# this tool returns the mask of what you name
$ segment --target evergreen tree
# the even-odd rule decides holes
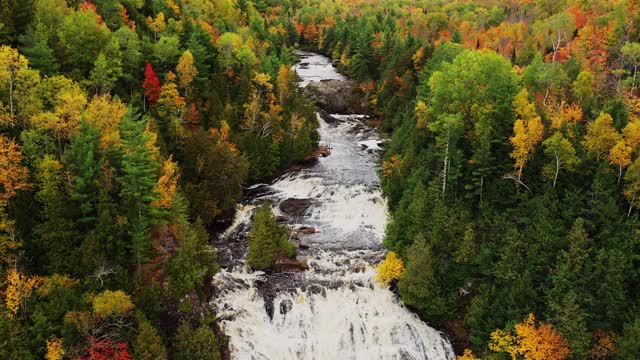
[[[150,236],[149,232],[151,225],[157,222],[157,211],[151,204],[157,199],[157,195],[154,191],[157,181],[157,170],[159,166],[157,159],[158,154],[153,142],[153,138],[145,129],[147,118],[141,118],[132,108],[128,108],[126,113],[120,125],[121,136],[123,145],[121,162],[122,172],[118,179],[122,187],[120,193],[121,205],[127,215],[129,223],[129,234],[131,239],[130,251],[138,266],[143,262],[149,259],[151,248]]]
[[[20,48],[22,52],[29,61],[30,66],[41,71],[45,75],[53,75],[59,70],[59,65],[54,56],[54,53],[48,43],[50,35],[46,33],[46,29],[44,25],[38,23],[34,29],[30,29],[26,34],[20,37],[20,41],[24,45]]]
[[[259,270],[266,270],[275,264],[276,257],[279,253],[283,253],[287,256],[291,257],[295,256],[295,247],[289,242],[286,227],[279,226],[272,212],[269,204],[265,204],[260,207],[256,213],[248,239],[249,248],[246,260],[248,265],[254,269]]]
[[[102,164],[98,147],[99,146],[100,132],[86,122],[83,122],[79,132],[71,139],[71,143],[67,148],[65,155],[69,170],[73,172],[71,195],[71,199],[77,203],[79,212],[78,224],[78,228],[85,231],[92,228],[95,223],[97,214],[96,207],[99,192],[98,185],[98,179]]]
[[[149,321],[143,316],[145,315],[138,314],[138,331],[133,344],[133,352],[137,359],[142,359],[167,360],[167,352],[157,331]]]
[[[184,221],[180,226],[179,239],[180,237],[180,246],[178,250],[171,259],[167,271],[172,292],[176,299],[180,299],[193,290],[197,290],[202,294],[203,287],[207,282],[218,270],[216,263],[217,258],[215,249],[208,245],[208,236],[202,223],[198,220],[195,224],[191,225]]]
[[[47,264],[46,268],[49,273],[74,273],[78,270],[73,266],[78,258],[74,256],[78,243],[71,219],[67,217],[68,212],[62,188],[62,164],[47,154],[38,164],[37,178],[39,186],[39,190],[36,195],[36,200],[42,204],[42,222],[34,230],[39,237],[40,263]]]
[[[624,325],[624,329],[622,334],[618,340],[619,352],[619,358],[626,360],[632,360],[637,358],[637,356],[640,352],[640,317],[637,316],[629,322]]]

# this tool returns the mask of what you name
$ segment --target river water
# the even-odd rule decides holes
[[[319,117],[321,144],[332,147],[331,155],[320,159],[314,166],[297,172],[288,173],[270,184],[256,184],[249,189],[256,194],[244,204],[239,205],[235,220],[220,238],[222,242],[244,242],[256,204],[266,200],[271,200],[275,215],[283,216],[278,205],[288,199],[309,199],[311,205],[303,214],[286,220],[291,228],[312,227],[318,232],[304,236],[300,241],[305,245],[298,253],[298,258],[307,260],[310,270],[300,273],[268,275],[261,272],[249,272],[243,264],[243,253],[235,254],[230,250],[222,254],[233,261],[213,279],[217,295],[211,302],[221,320],[221,328],[229,338],[232,359],[311,359],[322,360],[345,359],[454,359],[451,346],[441,333],[430,327],[405,308],[394,293],[375,281],[375,265],[385,256],[381,245],[387,220],[386,203],[381,191],[377,172],[380,142],[375,132],[365,125],[363,115],[334,115],[329,123]],[[301,52],[301,62],[294,68],[302,80],[300,86],[325,79],[344,79],[324,56]]]

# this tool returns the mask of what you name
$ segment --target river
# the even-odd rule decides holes
[[[321,144],[331,147],[331,155],[320,159],[311,167],[284,175],[270,184],[256,184],[249,189],[254,194],[250,200],[240,205],[233,223],[221,236],[221,241],[243,243],[256,205],[266,200],[271,201],[275,214],[282,216],[279,205],[287,199],[307,199],[310,205],[303,214],[287,220],[289,227],[313,227],[317,233],[305,235],[300,241],[305,245],[298,253],[298,258],[307,260],[310,269],[306,272],[269,275],[248,271],[242,262],[243,252],[221,249],[225,257],[233,259],[214,279],[215,296],[211,305],[216,309],[222,330],[228,337],[232,359],[312,359],[321,360],[344,359],[451,359],[455,357],[450,343],[441,333],[427,325],[405,307],[393,292],[375,281],[375,266],[385,255],[381,245],[387,220],[386,203],[380,188],[380,180],[377,172],[380,142],[375,131],[364,124],[364,115],[333,115],[329,123],[319,117]],[[300,86],[325,79],[344,79],[324,56],[303,52],[295,69],[302,81]]]

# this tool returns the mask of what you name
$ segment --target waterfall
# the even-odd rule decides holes
[[[363,115],[334,115],[330,124],[319,117],[321,142],[332,148],[331,155],[321,159],[311,168],[284,175],[254,198],[254,204],[242,205],[233,223],[222,236],[230,240],[236,232],[247,231],[256,202],[270,200],[276,215],[280,215],[279,204],[288,199],[307,199],[311,205],[303,214],[289,221],[292,227],[303,226],[316,228],[316,233],[303,236],[305,247],[299,251],[299,257],[307,260],[310,269],[303,273],[266,275],[262,272],[250,272],[240,263],[220,272],[213,280],[218,293],[211,303],[218,313],[223,331],[228,337],[233,359],[454,359],[452,346],[441,333],[427,325],[405,307],[393,292],[375,281],[375,265],[385,256],[381,244],[387,220],[386,203],[381,191],[377,170],[380,142],[375,132],[363,124]],[[327,57],[304,52],[296,70],[303,84],[324,79],[345,79],[331,64]]]

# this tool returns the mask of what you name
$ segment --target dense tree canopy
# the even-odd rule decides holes
[[[357,81],[364,109],[390,138],[380,170],[391,216],[383,244],[393,252],[383,264],[383,281],[396,283],[400,298],[422,317],[449,333],[464,359],[485,358],[633,359],[638,352],[640,278],[637,265],[640,194],[640,79],[640,16],[636,1],[564,1],[306,0],[284,1],[152,0],[0,0],[0,292],[0,358],[145,358],[221,358],[221,344],[207,315],[193,304],[208,300],[207,284],[218,269],[207,229],[232,215],[247,182],[265,180],[310,155],[318,142],[318,123],[312,107],[297,90],[292,69],[294,46],[331,55],[340,70]],[[268,268],[278,255],[295,251],[267,208],[260,209],[250,239],[249,263],[256,269]],[[173,321],[180,313],[190,321]]]
[[[312,154],[317,141],[317,121],[312,106],[297,93],[290,69],[295,59],[290,51],[296,41],[291,19],[271,16],[272,11],[227,1],[131,0],[22,0],[0,2],[0,294],[0,334],[11,346],[2,346],[0,358],[111,359],[221,358],[221,345],[210,321],[192,303],[207,303],[212,276],[218,271],[216,251],[209,240],[211,224],[231,218],[247,181],[267,178]],[[266,131],[245,131],[245,107],[252,106],[260,115],[255,119]],[[162,320],[181,317],[191,320],[189,324]],[[260,59],[269,59],[267,67]]]

